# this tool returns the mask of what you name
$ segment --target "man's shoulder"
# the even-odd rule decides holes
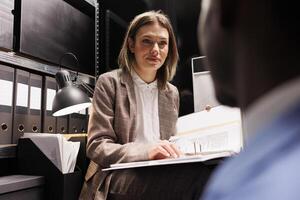
[[[217,170],[212,177],[206,193],[205,195],[210,198],[203,198],[210,200],[212,196],[219,195],[226,197],[230,196],[234,194],[236,198],[233,199],[242,199],[243,195],[247,195],[248,199],[275,199],[270,197],[276,195],[276,199],[295,199],[284,196],[288,193],[292,196],[300,196],[300,190],[295,188],[300,179],[299,169],[300,163],[300,140],[298,140],[300,132],[300,126],[295,123],[293,127],[277,128],[282,125],[277,125],[267,130],[264,130],[263,134],[256,136],[245,148],[239,155],[224,162]],[[247,191],[243,190],[247,184]]]

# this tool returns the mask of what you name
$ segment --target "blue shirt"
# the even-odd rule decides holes
[[[300,103],[299,96],[300,90],[298,86],[296,90],[297,94],[292,102],[287,109],[282,109],[272,116],[271,120],[265,119],[268,123],[258,126],[255,133],[250,133],[251,136],[245,148],[239,155],[226,161],[216,172],[212,177],[203,196],[203,200],[282,200],[300,200]]]

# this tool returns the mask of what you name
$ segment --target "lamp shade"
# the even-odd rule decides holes
[[[59,89],[55,96],[53,100],[52,107],[52,115],[55,116],[60,116],[70,114],[76,112],[77,112],[90,106],[91,105],[91,101],[87,95],[81,90],[75,86],[73,84],[71,80],[69,72],[65,70],[62,70],[56,73],[56,80],[59,87]]]

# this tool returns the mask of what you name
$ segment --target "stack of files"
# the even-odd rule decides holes
[[[75,113],[70,114],[69,117],[69,127],[68,129],[70,134],[82,133],[86,133],[87,131],[88,118],[87,109],[83,109]]]
[[[47,157],[63,174],[74,172],[74,170],[80,145],[80,142],[71,142],[66,140],[63,135],[59,134],[34,133],[24,133],[23,139],[24,138],[30,138],[32,141]]]
[[[177,145],[181,151],[188,155],[194,155],[200,153],[211,152],[215,152],[230,151],[238,153],[243,146],[241,119],[241,114],[239,108],[232,108],[224,106],[217,106],[207,111],[205,110],[200,112],[194,113],[180,117],[177,123],[177,134],[169,139],[169,140]]]

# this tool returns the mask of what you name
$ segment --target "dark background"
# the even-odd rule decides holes
[[[149,10],[161,10],[169,16],[177,39],[178,49],[180,58],[177,69],[177,72],[172,82],[178,88],[180,95],[180,116],[194,112],[193,91],[192,81],[191,58],[202,55],[198,47],[197,32],[197,27],[201,4],[201,1],[197,0],[187,0],[183,1],[177,0],[132,0],[128,1],[106,0],[103,3],[103,10],[109,10],[117,15],[125,21],[130,22],[136,14]],[[117,68],[116,58],[121,47],[123,37],[126,30],[114,23],[113,25],[103,26],[107,28],[99,32],[102,37],[102,44],[99,45],[105,47],[103,52],[104,56],[100,55],[99,70],[99,74],[111,69]],[[109,37],[106,36],[109,31]]]
[[[150,10],[161,10],[169,16],[174,29],[177,41],[180,59],[178,64],[177,71],[172,83],[177,86],[183,101],[187,100],[188,109],[184,109],[181,113],[186,114],[193,111],[192,86],[191,58],[202,55],[198,48],[197,33],[197,27],[201,3],[201,1],[191,0],[179,1],[181,0],[129,0],[125,1],[115,0],[98,0],[99,7],[95,13],[95,8],[86,1],[94,1],[92,0],[51,0],[47,1],[39,0],[4,0],[0,5],[0,24],[4,28],[0,32],[0,48],[9,49],[23,56],[40,62],[44,62],[67,68],[72,70],[97,77],[104,72],[117,68],[117,59],[128,24],[137,14]],[[77,55],[79,62],[79,66],[72,57],[66,56],[60,64],[59,59],[66,52],[71,52]],[[94,24],[98,16],[98,21],[99,29],[95,36]],[[99,48],[94,52],[96,43]]]
[[[123,19],[128,22],[132,20],[134,16],[144,11],[149,10],[161,10],[165,12],[170,18],[176,35],[179,49],[180,59],[180,66],[185,64],[188,59],[193,56],[197,56],[201,55],[198,48],[197,37],[197,27],[198,19],[201,3],[201,1],[197,0],[187,0],[183,1],[177,0],[131,0],[127,1],[109,0],[105,0],[103,3],[103,7],[112,11]]]

